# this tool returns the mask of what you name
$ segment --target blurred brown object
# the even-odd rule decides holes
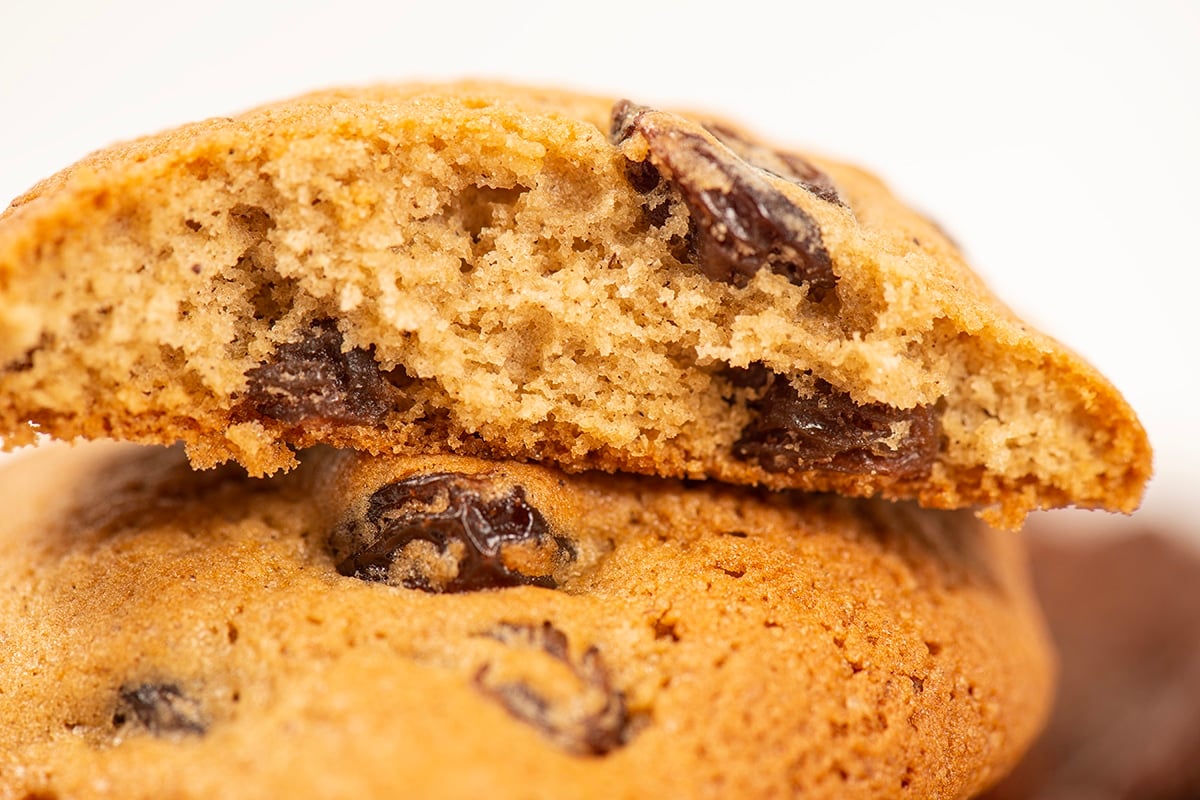
[[[1200,554],[1175,539],[1144,528],[1132,535],[1095,539],[1055,535],[1044,519],[1031,522],[1029,535],[1034,578],[1061,661],[1058,695],[1048,727],[1010,777],[984,796],[989,800],[1046,800],[1128,798],[1151,800],[1200,797]]]

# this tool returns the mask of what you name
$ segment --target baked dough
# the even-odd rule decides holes
[[[11,447],[41,433],[169,444],[181,440],[199,468],[234,459],[256,476],[295,466],[294,449],[321,443],[379,453],[445,452],[552,462],[568,470],[597,469],[917,500],[930,508],[983,507],[992,521],[1015,527],[1029,509],[1074,504],[1129,512],[1138,504],[1151,464],[1144,431],[1118,392],[1073,353],[1024,324],[990,293],[938,226],[899,203],[879,181],[856,167],[772,147],[724,122],[571,93],[480,84],[330,90],[97,152],[18,198],[0,218],[0,432]]]
[[[986,528],[968,512],[926,511],[911,504],[789,494],[625,476],[567,475],[542,467],[448,456],[382,459],[311,451],[291,474],[257,481],[235,466],[193,473],[180,451],[96,443],[75,450],[54,446],[0,472],[0,493],[21,498],[0,523],[0,797],[662,797],[767,798],[968,797],[1000,778],[1034,736],[1047,709],[1051,671],[1047,645],[1026,578],[1020,537]],[[491,542],[493,575],[528,578],[456,585],[445,577],[479,575]]]

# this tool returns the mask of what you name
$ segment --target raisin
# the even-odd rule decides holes
[[[816,380],[812,397],[801,397],[789,381],[775,374],[771,384],[752,408],[758,415],[744,430],[732,449],[736,458],[757,463],[765,470],[772,473],[820,469],[846,473],[886,475],[900,479],[913,479],[928,475],[940,447],[940,426],[933,406],[926,405],[904,410],[880,403],[857,404],[845,393],[836,390],[823,380]]]
[[[113,725],[118,728],[130,725],[139,727],[156,736],[175,734],[203,735],[207,728],[198,703],[184,694],[177,685],[166,683],[145,683],[135,686],[124,686],[119,691],[117,707],[113,717]]]
[[[315,322],[308,335],[299,342],[279,345],[272,361],[247,371],[248,387],[244,402],[259,415],[291,424],[308,423],[379,424],[393,406],[392,399],[397,393],[395,387],[380,370],[372,351],[356,347],[344,352],[342,334],[331,320]]]
[[[844,208],[848,207],[831,178],[806,159],[797,154],[773,149],[751,141],[732,129],[719,123],[708,122],[704,127],[742,159],[755,166],[779,177],[797,184],[821,199]]]
[[[556,704],[538,692],[536,688],[522,681],[501,681],[492,678],[490,666],[485,664],[475,674],[475,684],[480,691],[498,701],[512,716],[536,728],[546,737],[567,751],[582,755],[604,755],[625,744],[631,735],[630,717],[624,695],[614,688],[598,647],[589,647],[576,662],[570,657],[567,635],[547,621],[538,626],[506,623],[485,635],[507,644],[538,648],[567,667],[580,683],[580,692],[573,702]]]
[[[649,107],[634,103],[626,99],[621,99],[615,103],[610,115],[610,122],[609,139],[615,144],[620,144],[629,138],[634,132],[637,120],[645,113],[651,111]]]
[[[554,571],[575,559],[575,551],[568,538],[553,534],[544,516],[527,501],[523,487],[499,488],[485,476],[434,473],[411,477],[382,487],[370,497],[364,518],[345,525],[332,537],[340,574],[368,580],[394,583],[431,592],[459,592],[523,585],[557,588]]]
[[[643,195],[653,192],[662,182],[661,175],[656,167],[649,161],[634,161],[626,159],[624,168],[626,179],[635,191]],[[613,109],[610,132],[610,138],[615,142],[622,141],[630,136],[631,129],[627,130],[627,126],[632,124],[633,117],[647,108],[633,104],[628,101],[620,101]],[[671,200],[664,198],[658,198],[657,203],[647,205],[643,210],[652,227],[662,227],[670,216]]]
[[[661,181],[661,175],[655,167],[648,162],[627,161],[625,168],[626,178],[635,191],[641,194],[646,194],[657,188]]]
[[[725,145],[710,140],[681,118],[620,100],[613,108],[610,137],[618,145],[637,132],[645,138],[649,149],[648,160],[658,176],[666,176],[679,193],[689,214],[688,256],[708,278],[743,287],[761,269],[768,268],[798,285],[807,285],[810,298],[818,302],[836,288],[837,278],[816,221],[773,184],[763,171],[746,162]],[[635,191],[651,183],[644,169],[632,172]]]

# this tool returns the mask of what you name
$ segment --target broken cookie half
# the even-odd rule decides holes
[[[488,84],[333,90],[100,151],[29,191],[0,216],[0,432],[9,446],[46,434],[184,443],[197,467],[235,459],[256,475],[292,467],[294,449],[322,443],[377,453],[449,452],[552,462],[569,470],[604,469],[917,500],[929,507],[982,507],[994,522],[1017,525],[1027,510],[1071,504],[1128,511],[1137,505],[1151,465],[1144,431],[1119,393],[1078,356],[1025,325],[993,297],[938,226],[900,204],[876,179],[851,166],[775,149],[728,125],[606,99]]]

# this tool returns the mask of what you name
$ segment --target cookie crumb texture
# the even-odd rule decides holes
[[[986,506],[992,520],[1015,526],[1029,508],[1074,504],[1132,510],[1149,471],[1149,450],[1136,417],[1112,387],[1062,346],[1027,328],[988,292],[937,226],[901,205],[876,179],[848,165],[774,149],[733,127],[607,99],[486,85],[386,87],[316,94],[228,119],[215,119],[97,153],[18,198],[0,219],[0,431],[10,445],[43,433],[186,444],[197,467],[235,459],[255,475],[295,466],[294,448],[323,443],[380,453],[446,452],[549,461],[571,470],[594,468],[919,500],[930,507]],[[827,396],[846,412],[811,417]]]
[[[568,476],[543,468],[454,457],[376,459],[320,454],[287,476],[257,482],[234,467],[191,473],[180,451],[97,445],[71,452],[61,447],[26,460],[0,477],[5,495],[29,498],[0,528],[0,611],[7,633],[0,646],[0,797],[410,796],[415,797],[969,797],[998,779],[1018,757],[1042,721],[1049,694],[1049,658],[1023,571],[1019,538],[986,529],[968,514],[830,497],[772,496],[748,490],[589,474]],[[508,572],[553,576],[551,585],[460,586],[408,580],[420,569],[451,576],[466,563],[465,540],[498,554]],[[338,564],[372,547],[376,566],[391,552],[392,571],[356,574]]]

